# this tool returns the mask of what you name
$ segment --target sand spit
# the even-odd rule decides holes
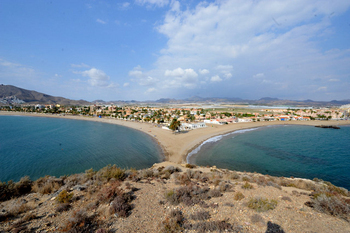
[[[0,115],[17,115],[24,116],[47,117],[61,118],[66,119],[85,120],[120,125],[141,131],[149,135],[155,139],[163,150],[167,161],[178,163],[185,163],[187,154],[201,145],[204,141],[216,136],[226,134],[234,131],[253,128],[276,125],[309,125],[316,126],[324,123],[324,121],[293,121],[257,122],[237,123],[226,125],[213,125],[207,124],[208,127],[185,132],[176,133],[176,134],[169,130],[165,130],[159,127],[154,124],[131,121],[121,120],[113,118],[102,118],[83,116],[61,115],[37,114],[18,112],[0,112]],[[343,125],[349,125],[350,121],[330,121],[332,125],[336,126]]]

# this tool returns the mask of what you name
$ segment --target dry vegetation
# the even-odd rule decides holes
[[[328,182],[316,179],[312,181],[303,179],[276,177],[254,173],[247,173],[211,168],[198,167],[194,165],[179,165],[163,163],[144,170],[126,170],[113,166],[108,166],[98,171],[88,170],[84,173],[58,178],[47,176],[32,182],[27,176],[16,182],[0,183],[0,232],[118,232],[266,232],[298,232],[303,231],[330,232],[328,231],[350,232],[350,202],[348,190],[337,187]]]

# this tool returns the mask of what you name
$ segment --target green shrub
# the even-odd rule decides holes
[[[245,175],[245,176],[242,177],[242,181],[249,182],[251,181],[251,177]]]
[[[196,168],[196,165],[190,164],[185,164],[187,165],[184,167],[189,168],[191,169]]]
[[[251,198],[248,202],[248,207],[255,210],[259,212],[265,212],[263,211],[273,210],[277,205],[277,200],[273,199],[269,200],[270,199],[259,197],[255,197],[257,198]]]
[[[59,203],[69,203],[73,197],[73,193],[69,193],[65,190],[64,190],[60,192],[57,197],[56,200]]]
[[[238,192],[236,194],[235,192],[234,199],[234,200],[239,201],[237,200],[242,200],[245,196],[242,194],[244,193]]]
[[[103,168],[97,173],[98,177],[102,178],[104,180],[108,181],[113,178],[114,179],[122,181],[126,178],[125,170],[120,168],[116,167],[116,165],[109,165]]]
[[[253,185],[249,184],[251,183],[245,182],[245,184],[241,186],[243,189],[253,189]]]

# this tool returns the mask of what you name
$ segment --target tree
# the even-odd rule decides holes
[[[174,132],[179,129],[181,125],[180,121],[176,120],[178,119],[173,119],[169,127],[173,132]]]

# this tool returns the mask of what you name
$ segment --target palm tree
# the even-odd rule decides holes
[[[177,129],[178,131],[181,125],[180,121],[176,120],[178,119],[173,119],[169,127],[174,133]]]

